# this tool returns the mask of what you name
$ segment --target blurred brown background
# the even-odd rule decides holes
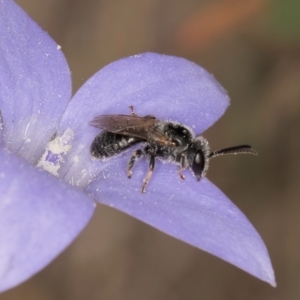
[[[300,162],[299,158],[300,146],[300,0],[294,0],[184,0],[85,0],[16,0],[61,46],[69,63],[73,76],[74,92],[95,72],[107,64],[122,57],[147,51],[152,51],[185,57],[203,66],[215,76],[231,96],[232,104],[223,118],[205,133],[213,149],[244,143],[250,143],[260,153],[257,158],[241,156],[216,159],[212,162],[208,177],[232,199],[248,217],[261,235],[267,246],[274,266],[278,287],[275,289],[238,269],[210,255],[172,238],[132,218],[107,207],[99,206],[90,224],[73,244],[49,266],[30,280],[18,287],[0,295],[0,300],[21,299],[69,300],[90,299],[133,299],[205,299],[220,300],[226,299],[291,300],[300,299]]]

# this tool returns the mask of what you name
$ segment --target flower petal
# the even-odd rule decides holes
[[[4,147],[5,145],[3,134],[3,124],[1,114],[1,110],[0,112],[0,147]]]
[[[98,129],[91,127],[88,123],[98,114],[131,114],[128,106],[133,105],[137,114],[142,116],[152,114],[161,119],[172,119],[188,125],[194,129],[196,133],[201,133],[215,122],[225,111],[229,103],[229,98],[223,89],[213,77],[205,70],[194,63],[182,58],[151,53],[146,53],[119,60],[107,66],[94,75],[77,93],[68,107],[59,128],[58,137],[67,136],[73,147],[64,159],[65,163],[61,167],[58,175],[79,186],[86,186],[93,176],[99,172],[99,166],[91,161],[89,148],[94,137],[99,133]],[[73,134],[70,139],[70,130]]]
[[[135,166],[132,179],[126,179],[126,162],[120,158],[115,158],[112,164],[102,171],[98,180],[91,183],[87,190],[95,199],[102,203],[115,208],[132,216],[172,236],[210,253],[275,286],[274,274],[267,250],[260,236],[241,211],[215,186],[206,178],[202,178],[199,183],[189,172],[185,172],[186,180],[182,182],[176,172],[177,166],[157,162],[154,172],[145,194],[140,193],[143,179],[147,171],[148,163],[142,160]]]
[[[42,154],[48,142],[56,129],[71,95],[71,83],[70,72],[64,56],[59,47],[20,7],[10,0],[0,1],[0,104],[4,125],[4,136],[7,147],[32,163],[36,163]]]
[[[60,181],[51,175],[32,166],[26,161],[5,149],[0,148],[0,193],[1,197],[0,208],[0,292],[13,287],[27,279],[43,268],[68,246],[85,226],[92,216],[95,205],[84,193]]]

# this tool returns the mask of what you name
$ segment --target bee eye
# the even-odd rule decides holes
[[[202,150],[197,150],[192,164],[192,170],[194,173],[198,181],[199,179],[200,181],[204,168],[205,160],[204,155]]]

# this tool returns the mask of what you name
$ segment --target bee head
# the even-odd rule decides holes
[[[198,136],[194,139],[190,155],[191,160],[190,161],[190,165],[191,169],[198,181],[203,177],[205,176],[208,169],[209,158],[209,154],[210,152],[208,143],[206,139],[201,136]]]
[[[216,151],[210,152],[209,146],[207,140],[201,136],[197,136],[194,140],[191,146],[189,155],[190,155],[189,165],[192,171],[196,177],[198,181],[205,176],[208,169],[210,159],[218,156],[230,154],[247,154],[258,155],[257,151],[252,148],[248,145],[243,145],[226,148]]]

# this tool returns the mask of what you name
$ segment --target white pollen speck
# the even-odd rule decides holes
[[[173,195],[167,200],[171,200],[174,196],[174,193]]]
[[[61,48],[61,46],[59,45],[57,45],[57,50],[60,50]]]

